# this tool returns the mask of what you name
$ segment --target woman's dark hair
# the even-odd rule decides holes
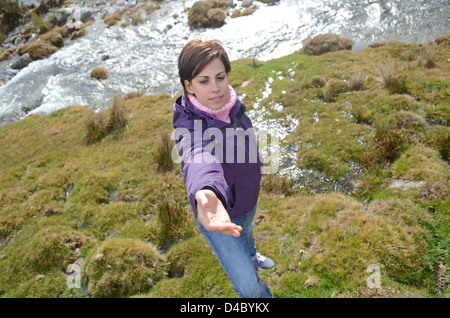
[[[192,40],[183,48],[179,56],[178,61],[179,77],[185,94],[188,95],[185,86],[185,80],[191,82],[214,58],[219,58],[225,66],[225,70],[228,76],[231,70],[231,65],[227,54],[220,42],[216,40],[211,40],[203,42],[200,40]]]

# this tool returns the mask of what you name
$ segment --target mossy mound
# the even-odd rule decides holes
[[[103,67],[96,67],[92,69],[90,73],[90,77],[96,78],[98,80],[103,80],[107,79],[109,75],[109,71],[107,68]]]
[[[392,167],[393,175],[394,177],[408,180],[431,181],[436,181],[442,177],[450,180],[450,173],[448,165],[440,158],[439,152],[430,148],[421,146],[413,146],[404,152],[399,159],[395,161]]]
[[[110,297],[119,295],[124,296],[135,294],[150,288],[167,275],[167,262],[165,257],[159,253],[157,249],[150,244],[134,239],[115,238],[106,241],[94,251],[85,268],[85,280],[88,282],[89,290],[94,297]]]
[[[226,14],[225,10],[226,6],[226,1],[222,0],[209,0],[207,1],[200,1],[193,4],[189,11],[188,18],[188,23],[191,28],[204,28],[211,27],[213,28],[220,27],[225,24]]]
[[[329,34],[324,34],[318,35],[312,38],[313,39],[309,38],[303,41],[303,46],[302,50],[305,54],[314,55],[319,55],[330,52],[341,50],[350,50],[354,43],[351,39],[345,38],[341,38],[337,35],[328,33]]]
[[[58,50],[58,48],[50,43],[39,41],[31,41],[33,42],[29,42],[22,46],[17,49],[17,54],[22,55],[28,53],[33,60],[37,60],[43,57],[49,56]]]

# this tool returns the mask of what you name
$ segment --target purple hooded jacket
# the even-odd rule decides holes
[[[197,205],[195,197],[196,192],[202,189],[211,189],[221,201],[223,205],[228,212],[231,220],[248,212],[256,205],[260,189],[262,160],[257,149],[256,138],[251,121],[245,113],[245,105],[238,99],[230,111],[230,123],[224,122],[196,109],[188,99],[183,94],[174,103],[173,127],[175,128],[174,135],[177,151],[181,158],[181,166],[188,197],[194,213],[197,218]]]

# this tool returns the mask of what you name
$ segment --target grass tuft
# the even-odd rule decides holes
[[[107,126],[106,119],[104,113],[97,113],[92,112],[88,116],[85,121],[85,126],[87,131],[85,137],[85,141],[87,145],[93,144],[102,140],[107,134]]]
[[[113,99],[113,104],[109,112],[109,119],[106,118],[106,114],[104,112],[94,113],[89,114],[85,122],[86,130],[85,141],[87,145],[93,144],[100,141],[104,138],[109,134],[116,134],[121,132],[127,125],[127,111],[124,104],[124,100],[119,96],[115,96]]]
[[[406,79],[402,76],[396,75],[394,71],[391,66],[387,65],[383,65],[381,70],[382,80],[383,86],[392,94],[402,94],[407,92],[406,81]]]
[[[157,213],[159,221],[162,227],[161,232],[159,237],[161,245],[168,243],[173,243],[184,237],[191,236],[191,228],[186,234],[186,227],[188,224],[189,212],[186,206],[180,202],[176,202],[172,197],[165,196],[157,203]]]
[[[171,136],[168,130],[161,130],[159,136],[160,134],[160,141],[157,148],[155,154],[154,152],[153,157],[156,162],[158,166],[158,170],[164,172],[171,171],[174,167],[174,163],[171,156],[172,150],[175,144],[173,140],[171,140]]]

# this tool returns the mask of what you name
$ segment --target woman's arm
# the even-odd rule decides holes
[[[196,192],[195,197],[197,202],[198,218],[199,222],[204,226],[206,230],[211,231],[216,231],[228,235],[239,237],[242,230],[242,227],[235,224],[231,222],[229,215],[222,203],[217,197],[214,192],[208,189],[203,189]]]
[[[181,140],[177,135],[176,140],[177,151],[181,158],[181,166],[183,173],[184,179],[189,201],[193,209],[195,215],[197,215],[198,205],[196,198],[196,194],[201,190],[209,189],[221,202],[224,209],[228,209],[228,193],[229,189],[225,179],[222,165],[216,159],[216,158],[207,151],[203,151],[208,144],[208,141],[203,141],[200,147],[195,147],[191,140],[191,132],[187,129],[183,131],[178,128],[182,134],[180,132]]]

